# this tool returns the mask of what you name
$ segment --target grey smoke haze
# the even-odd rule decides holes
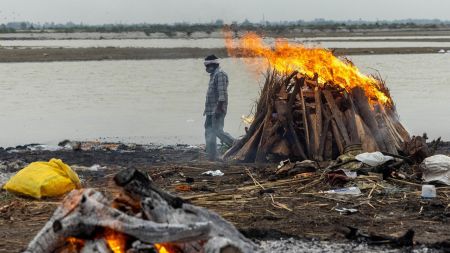
[[[410,18],[421,19],[439,19],[450,20],[450,1],[446,0],[269,0],[135,0],[0,0],[0,23],[15,21],[50,22],[63,23],[70,21],[91,24],[114,23],[138,23],[142,22],[155,23],[194,22],[209,22],[220,18],[226,22],[249,20],[254,21],[260,21],[264,18],[269,21],[292,20],[311,20],[317,18],[340,20],[358,19],[369,20],[385,19],[389,20]]]

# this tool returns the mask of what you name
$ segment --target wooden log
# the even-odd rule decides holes
[[[25,251],[27,253],[40,253],[53,252],[64,244],[66,238],[88,231],[93,231],[95,227],[99,227],[108,228],[124,234],[132,236],[146,243],[155,243],[183,241],[203,240],[207,239],[211,228],[208,222],[193,223],[189,225],[159,223],[130,216],[116,209],[110,207],[109,204],[102,194],[91,189],[86,189],[82,190],[74,190],[66,197],[61,206],[57,209],[52,217],[30,243]]]
[[[400,122],[400,120],[396,112],[395,113],[395,108],[384,108],[386,112],[386,113],[399,134],[401,135],[403,142],[408,142],[412,140],[410,134]]]
[[[346,100],[346,102],[348,106],[348,108],[344,113],[346,117],[347,127],[349,134],[351,144],[360,144],[361,142],[360,135],[359,137],[356,125],[356,121],[355,117],[356,113],[355,105],[354,105],[352,97],[346,92],[344,93]]]
[[[114,180],[117,185],[122,186],[125,191],[129,194],[137,196],[141,196],[148,197],[150,194],[150,192],[155,192],[159,193],[161,197],[165,199],[165,201],[175,208],[180,208],[185,201],[181,198],[173,195],[167,192],[162,190],[158,187],[150,180],[148,176],[139,171],[135,169],[130,168],[122,171],[115,175]]]
[[[288,140],[295,149],[295,156],[301,158],[302,160],[306,160],[307,158],[304,152],[304,150],[298,138],[297,133],[296,133],[292,122],[290,122],[288,128],[289,126],[288,137],[289,137]]]
[[[403,147],[404,141],[403,141],[401,136],[398,132],[395,126],[391,121],[384,111],[381,113],[381,117],[385,124],[391,136],[395,146],[396,151],[397,150],[401,150]]]
[[[289,157],[289,156],[291,153],[289,148],[289,144],[285,138],[282,139],[275,143],[271,151],[271,153],[272,153],[281,157],[285,157],[283,158]]]
[[[266,162],[266,157],[268,152],[272,147],[273,145],[278,139],[276,131],[277,130],[272,122],[272,108],[269,109],[264,120],[264,123],[261,134],[257,141],[259,140],[259,144],[255,145],[249,145],[247,151],[244,153],[255,152],[252,150],[256,150],[256,154],[254,160],[257,162]],[[248,159],[245,159],[248,161],[252,160],[250,156],[247,156]],[[280,114],[277,111],[277,122]],[[277,109],[277,102],[275,102],[275,106]],[[279,108],[276,110],[283,110]]]
[[[335,121],[335,119],[332,119],[331,122],[332,130],[334,139],[338,148],[340,154],[343,154],[345,146],[345,142],[337,126],[337,124]]]
[[[322,99],[321,90],[317,86],[314,91],[315,99],[315,114],[316,112],[315,118],[316,122],[315,126],[315,152],[316,156],[315,159],[318,160],[323,160],[322,156],[323,152],[320,152],[320,143],[322,132],[323,119],[322,114]]]
[[[146,216],[157,222],[163,223],[187,225],[192,224],[200,224],[207,223],[210,227],[208,235],[208,240],[205,246],[205,252],[223,252],[227,247],[235,250],[231,252],[246,253],[255,252],[257,248],[255,244],[240,233],[232,224],[228,222],[216,213],[201,207],[196,206],[186,203],[185,202],[181,208],[175,208],[167,203],[158,193],[148,189],[151,192],[149,197],[144,199],[142,202],[142,209]]]
[[[303,87],[300,87],[300,99],[302,107],[303,115],[303,123],[305,131],[305,137],[307,150],[306,151],[306,156],[310,156],[311,152],[312,152],[310,149],[310,141],[309,124],[307,118],[306,112],[306,108],[303,90]]]
[[[141,172],[129,169],[119,172],[120,176],[115,177],[134,198],[136,194],[140,194],[143,217],[152,220],[145,220],[140,217],[130,216],[112,207],[110,202],[101,193],[91,189],[77,190],[71,192],[57,209],[54,214],[44,227],[30,243],[25,252],[30,253],[35,253],[53,252],[65,243],[66,238],[81,235],[90,236],[95,240],[95,235],[96,228],[105,228],[137,239],[145,244],[164,243],[180,243],[184,245],[190,243],[197,245],[204,245],[204,252],[218,253],[222,252],[245,253],[255,252],[257,248],[255,244],[246,238],[231,224],[226,221],[217,214],[206,209],[184,203],[179,208],[166,201],[167,197],[159,191],[155,191],[155,187],[151,187],[151,181]],[[89,248],[98,248],[99,244],[94,241]]]
[[[310,136],[310,143],[309,150],[311,150],[309,157],[310,159],[315,160],[317,155],[316,150],[318,149],[319,135],[320,135],[317,130],[317,126],[316,122],[317,122],[316,118],[316,114],[310,110],[306,109],[308,110],[307,114],[308,124],[309,122]]]
[[[351,110],[347,109],[344,113],[346,120],[347,126],[348,132],[349,130],[350,144],[356,144],[361,143],[359,135],[357,130],[356,123],[355,114],[353,114]]]
[[[349,138],[347,129],[343,121],[343,117],[342,113],[337,106],[333,97],[333,96],[329,90],[324,90],[323,92],[325,99],[326,99],[337,127],[342,137],[343,141],[342,145],[346,146],[350,144],[351,143],[350,138]]]
[[[280,122],[281,125],[285,127],[287,124],[289,120],[288,118],[289,114],[291,108],[288,107],[288,102],[285,100],[276,100],[274,104],[275,109],[277,117],[276,115],[276,118],[278,122]]]
[[[384,142],[384,135],[380,132],[378,124],[375,118],[375,115],[370,106],[367,96],[366,97],[365,92],[362,88],[358,87],[353,89],[351,93],[354,99],[355,106],[358,111],[358,113],[363,121],[368,126],[376,141],[377,145],[380,149],[379,151],[385,151],[387,150],[386,146]]]
[[[331,160],[335,159],[333,157],[333,138],[332,131],[328,131],[326,135],[325,145],[324,152],[324,159],[327,160]],[[330,120],[329,127],[330,129],[331,127],[331,122]]]
[[[360,116],[357,113],[355,116],[355,121],[357,129],[358,134],[361,140],[362,148],[365,152],[372,152],[379,151],[379,149],[376,141],[369,129],[362,120]]]
[[[261,137],[264,125],[265,124],[261,124],[258,129],[254,134],[245,144],[233,157],[235,160],[242,161],[249,161],[253,160],[256,156],[256,150],[258,149],[258,145],[260,142]]]
[[[304,82],[304,78],[301,78],[296,80],[294,89],[293,91],[290,95],[287,106],[288,133],[289,141],[291,144],[295,149],[294,155],[297,157],[301,158],[303,160],[307,159],[304,148],[300,142],[294,127],[294,119],[292,113],[292,105],[293,105],[300,90]]]
[[[320,141],[318,153],[320,162],[326,156],[325,154],[326,142],[330,127],[331,121],[330,123],[331,119],[332,118],[324,116],[325,118],[325,119],[320,137]]]
[[[252,123],[247,132],[245,136],[237,141],[223,156],[224,159],[231,157],[237,153],[249,140],[249,139],[253,137],[256,131],[260,128],[263,123],[261,122],[264,120],[265,114],[260,113],[255,116],[255,120]]]
[[[400,124],[399,118],[395,111],[395,108],[386,108],[385,106],[381,105],[380,106],[380,107],[383,112],[383,114],[391,126],[395,131],[398,136],[399,140],[401,141],[401,145],[402,145],[406,142],[412,141],[409,133],[408,132],[401,123]]]
[[[383,137],[384,143],[386,148],[387,149],[382,151],[388,152],[392,154],[398,154],[395,143],[394,138],[388,128],[380,110],[379,105],[380,104],[376,104],[375,106],[376,114],[376,119],[378,123],[379,129]]]

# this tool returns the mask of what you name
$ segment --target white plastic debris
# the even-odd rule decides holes
[[[361,190],[357,187],[346,187],[348,188],[343,188],[326,191],[324,193],[334,194],[345,195],[350,195],[357,196],[361,195]]]
[[[58,151],[63,149],[62,147],[49,145],[39,144],[37,145],[32,145],[28,147],[29,150],[34,151]]]
[[[358,210],[353,208],[347,208],[344,207],[340,208],[335,208],[334,210],[338,211],[341,214],[352,214],[358,212]]]
[[[355,179],[357,176],[357,172],[355,171],[351,171],[343,169],[342,171],[343,171],[348,178]]]
[[[221,170],[217,170],[213,171],[211,170],[209,171],[203,172],[202,175],[215,176],[223,176],[224,174]]]
[[[445,155],[436,155],[429,157],[424,160],[421,165],[423,171],[422,178],[424,182],[437,182],[445,184],[450,186],[450,157]]]
[[[436,189],[434,185],[422,185],[421,197],[425,199],[429,199],[437,197],[436,196]]]
[[[386,163],[386,162],[394,159],[393,157],[384,155],[380,152],[376,151],[378,152],[364,153],[360,154],[355,156],[355,159],[363,163],[373,167],[379,165]]]
[[[291,162],[290,161],[288,158],[288,160],[280,161],[279,166],[278,164],[277,168],[280,169],[287,164]]]
[[[86,170],[93,171],[98,171],[102,169],[105,169],[105,167],[103,167],[98,164],[95,164],[93,165]]]
[[[439,53],[445,53],[447,51],[443,49],[442,49],[437,52]]]

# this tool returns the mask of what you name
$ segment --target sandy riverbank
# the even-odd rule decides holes
[[[14,173],[29,163],[56,157],[64,160],[79,174],[84,187],[93,187],[103,192],[114,192],[113,176],[119,171],[125,168],[134,168],[147,172],[160,187],[174,193],[195,204],[215,211],[234,224],[249,238],[269,240],[289,237],[328,240],[346,245],[351,242],[345,237],[349,226],[369,233],[400,236],[410,229],[414,230],[416,243],[433,247],[448,249],[450,234],[448,230],[449,199],[446,197],[449,191],[449,187],[439,187],[438,192],[439,197],[432,201],[420,200],[420,183],[391,179],[379,181],[385,189],[364,188],[361,197],[342,197],[319,194],[320,191],[335,187],[322,180],[318,185],[316,180],[320,175],[320,171],[309,177],[289,177],[273,181],[269,179],[277,165],[273,164],[240,164],[224,162],[207,162],[202,148],[191,146],[166,146],[162,147],[130,144],[106,144],[94,142],[81,143],[81,150],[62,149],[54,151],[40,149],[36,146],[23,146],[13,149],[0,150],[0,173]],[[39,201],[18,197],[0,190],[0,252],[20,252],[48,219],[62,199],[56,198]],[[272,193],[277,203],[282,203],[286,208],[274,205],[269,195],[255,185],[249,174]],[[219,177],[209,177],[201,174],[206,171],[221,169],[226,175]],[[340,214],[335,207],[357,208],[359,212],[349,215]],[[440,153],[449,154],[448,143],[439,149]],[[95,164],[100,165],[99,169],[93,170],[89,167]],[[187,187],[189,191],[180,191],[180,185]],[[384,248],[369,252],[384,252]]]
[[[64,61],[86,61],[109,60],[137,60],[160,59],[174,59],[197,58],[202,58],[206,55],[211,54],[215,54],[220,57],[223,58],[228,56],[225,48],[58,48],[30,49],[26,48],[24,49],[0,49],[0,62],[41,62]],[[441,50],[449,51],[450,47],[446,48],[424,47],[410,47],[408,48],[342,48],[334,49],[335,55],[355,55],[398,54],[428,54],[437,53]]]

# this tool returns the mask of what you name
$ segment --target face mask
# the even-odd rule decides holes
[[[212,72],[213,74],[216,68],[213,66],[209,66],[207,67],[206,68],[206,72],[211,74]]]

